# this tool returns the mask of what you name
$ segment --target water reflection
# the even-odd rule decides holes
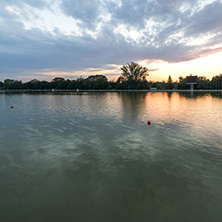
[[[171,99],[173,92],[167,92],[167,95],[169,99]]]
[[[217,91],[213,92],[197,92],[192,91],[188,92],[178,92],[178,94],[182,97],[190,98],[193,99],[191,98],[206,97],[208,96],[213,97],[222,98],[222,90],[221,92]]]
[[[1,221],[122,221],[221,221],[222,216],[220,207],[222,203],[221,193],[222,179],[222,144],[221,133],[222,127],[221,112],[222,108],[221,97],[214,97],[214,94],[201,94],[192,98],[180,93],[164,93],[92,93],[53,95],[14,95],[0,96],[0,197]],[[146,125],[148,119],[152,120],[152,125]],[[10,109],[11,104],[16,108]]]
[[[122,109],[122,113],[123,117],[128,117],[133,119],[137,118],[144,109],[145,103],[145,101],[147,93],[139,93],[133,92],[129,92],[127,93],[120,93],[121,103]]]

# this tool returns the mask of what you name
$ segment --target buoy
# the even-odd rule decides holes
[[[147,124],[150,125],[151,125],[151,121],[148,121]]]
[[[15,107],[11,106],[11,110],[12,109]]]

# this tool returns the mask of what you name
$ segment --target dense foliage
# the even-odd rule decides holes
[[[132,81],[130,80],[138,81],[142,81],[146,80],[146,76],[148,76],[148,69],[145,67],[143,67],[137,63],[133,62],[129,63],[126,64],[121,67],[122,73],[122,75],[120,77],[121,80],[124,81]]]

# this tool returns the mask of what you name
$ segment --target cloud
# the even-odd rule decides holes
[[[204,1],[196,0],[171,0],[167,1],[163,0],[75,0],[43,0],[39,1],[17,0],[3,0],[0,10],[0,75],[16,76],[32,76],[36,73],[42,73],[47,68],[51,73],[62,72],[66,73],[85,72],[86,74],[104,71],[107,75],[122,64],[132,61],[151,60],[162,60],[170,63],[191,60],[214,52],[221,51],[222,25],[222,2],[218,0],[208,0]],[[108,65],[113,63],[113,67]]]
[[[222,32],[222,4],[220,1],[217,1],[205,6],[203,9],[196,13],[191,17],[191,21],[186,31],[186,35],[197,35],[201,34]]]
[[[63,9],[66,14],[72,16],[73,18],[77,18],[81,20],[86,24],[89,26],[93,26],[100,14],[100,8],[97,6],[100,5],[100,1],[98,0],[74,0],[76,1],[70,0],[65,0],[67,1],[63,1],[62,6]]]
[[[155,68],[153,69],[149,69],[149,72],[154,72],[159,70],[159,68]]]
[[[43,1],[45,0],[37,0],[39,1],[33,0],[1,0],[1,4],[4,5],[24,6],[22,5],[27,4],[33,7],[41,8],[43,7],[47,7],[47,4],[49,4],[53,2],[49,0]]]

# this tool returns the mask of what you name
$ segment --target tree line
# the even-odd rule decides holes
[[[120,77],[115,81],[108,81],[107,77],[103,75],[91,75],[86,78],[81,77],[75,80],[66,79],[61,77],[57,77],[53,79],[49,82],[44,80],[42,81],[35,79],[31,80],[27,82],[23,82],[18,80],[10,79],[5,79],[4,82],[0,82],[0,89],[3,90],[50,90],[54,89],[63,90],[110,90],[114,89],[123,90],[128,90],[132,89],[136,90],[147,89],[162,89],[160,90],[169,89],[189,89],[190,87],[187,83],[187,79],[183,77],[179,77],[179,81],[173,81],[170,75],[167,81],[148,81],[146,76],[149,76],[149,70],[145,67],[143,67],[137,63],[132,62],[126,64],[121,67],[122,72]],[[198,77],[198,81],[196,85],[195,84],[195,89],[222,89],[222,74],[218,74],[220,75],[215,76],[210,80],[205,77]]]

